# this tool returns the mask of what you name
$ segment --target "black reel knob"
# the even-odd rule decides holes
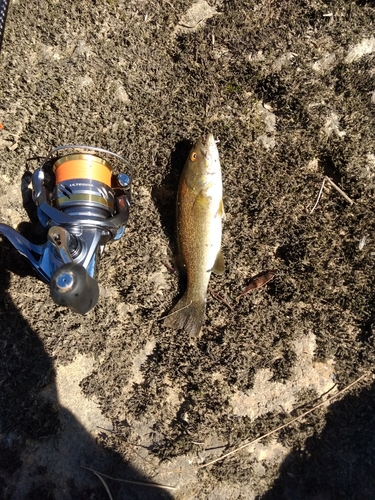
[[[99,287],[97,281],[89,275],[85,268],[81,265],[73,263],[67,263],[58,268],[52,276],[50,284],[50,290],[51,296],[55,303],[62,306],[68,307],[74,311],[84,315],[93,308],[97,303],[99,296]]]

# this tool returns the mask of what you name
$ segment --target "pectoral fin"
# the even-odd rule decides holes
[[[212,269],[212,272],[218,275],[222,275],[224,272],[225,267],[224,262],[224,258],[221,250],[220,248],[218,255],[217,255],[215,263]]]
[[[217,213],[217,217],[218,216],[223,219],[225,218],[225,213],[224,208],[223,201],[221,198],[219,206]]]

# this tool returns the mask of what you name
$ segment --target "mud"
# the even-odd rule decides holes
[[[10,5],[0,62],[0,220],[32,237],[44,239],[23,206],[21,187],[29,157],[46,155],[54,146],[76,143],[100,146],[123,155],[134,170],[133,205],[124,238],[107,246],[99,264],[100,301],[94,310],[84,317],[52,303],[48,288],[4,238],[0,243],[1,292],[0,335],[0,496],[5,499],[109,499],[101,480],[81,465],[126,481],[159,483],[176,489],[157,488],[105,479],[114,498],[239,499],[374,499],[374,338],[375,50],[375,4],[370,1],[206,1],[190,2],[114,1],[70,3],[16,0]],[[185,336],[164,327],[161,321],[183,291],[183,284],[173,272],[175,248],[175,198],[178,181],[189,147],[199,134],[209,131],[216,135],[222,164],[225,212],[223,246],[227,272],[221,277],[212,276],[210,287],[234,307],[233,311],[210,293],[203,333],[193,346]],[[338,392],[365,372],[368,376],[339,398],[271,436],[209,466],[205,463],[275,428]],[[267,270],[274,270],[275,278],[265,286],[235,300],[252,278]],[[350,202],[327,182],[313,211],[325,175],[348,195]]]

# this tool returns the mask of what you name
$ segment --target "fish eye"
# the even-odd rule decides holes
[[[196,152],[192,152],[192,154],[190,156],[190,160],[192,161],[196,161],[197,157],[197,153]]]

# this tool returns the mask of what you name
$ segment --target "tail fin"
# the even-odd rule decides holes
[[[184,332],[188,333],[191,339],[198,337],[204,320],[205,308],[205,300],[197,301],[193,301],[185,294],[176,305],[164,320],[164,323],[167,327],[179,330],[183,330]]]

